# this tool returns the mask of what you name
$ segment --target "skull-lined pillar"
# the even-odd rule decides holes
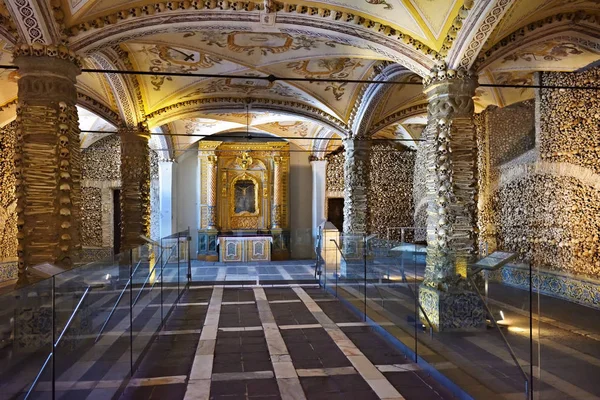
[[[476,212],[477,192],[476,135],[474,121],[474,105],[473,98],[477,84],[476,76],[470,72],[448,70],[443,66],[435,69],[424,80],[424,92],[428,99],[428,124],[425,131],[427,165],[426,182],[428,200],[427,241],[428,245],[425,277],[419,292],[420,301],[432,324],[440,331],[485,329],[485,320],[483,308],[479,298],[467,282],[467,259],[476,252]]]
[[[217,165],[218,160],[216,155],[209,155],[207,158],[207,180],[206,184],[207,194],[207,230],[217,230],[217,193],[218,163]]]
[[[14,62],[19,68],[15,164],[17,207],[19,277],[21,282],[27,282],[26,268],[46,262],[69,269],[79,257],[80,243],[80,200],[81,160],[78,117],[76,106],[76,76],[80,74],[81,63],[77,56],[64,46],[55,47],[37,44],[17,46],[14,53]]]
[[[340,238],[340,243],[344,256],[340,263],[340,272],[343,277],[347,275],[357,268],[362,272],[365,252],[364,239],[367,232],[368,207],[369,170],[371,145],[370,141],[362,137],[350,137],[343,141],[345,150],[344,177],[344,211],[343,234]]]
[[[131,249],[143,243],[140,235],[149,237],[150,231],[150,168],[149,145],[150,133],[146,124],[142,123],[134,127],[128,126],[119,128],[121,143],[121,250]]]
[[[369,159],[371,147],[370,141],[362,138],[348,138],[343,141],[345,150],[344,179],[345,184],[344,191],[344,218],[343,231],[344,235],[361,235],[367,232],[367,216],[368,210],[367,195],[369,184]]]
[[[277,229],[281,228],[282,222],[282,178],[283,180],[282,171],[282,157],[276,155],[273,159],[274,163],[273,176],[273,197],[271,229]]]

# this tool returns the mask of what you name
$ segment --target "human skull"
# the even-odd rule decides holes
[[[71,200],[69,196],[61,196],[59,200],[61,205],[71,204]]]
[[[61,240],[67,241],[71,240],[71,236],[68,234],[66,233],[61,235]]]
[[[19,168],[15,168],[14,171],[14,175],[16,179],[20,179],[21,177],[21,169]]]
[[[442,69],[438,71],[437,75],[439,79],[442,79],[440,80],[446,79],[446,74],[447,76],[446,70]]]
[[[50,57],[56,57],[58,54],[58,48],[57,50],[56,46],[47,46],[46,51],[46,55],[48,55]]]
[[[19,51],[20,55],[30,55],[31,53],[31,49],[29,45],[27,44],[21,44],[19,48]]]
[[[71,176],[69,172],[61,171],[60,174],[60,178],[63,179],[67,180],[70,179]]]
[[[66,147],[65,149],[64,147],[60,149],[60,156],[63,158],[68,158],[70,153],[70,152]]]
[[[32,51],[32,55],[37,56],[44,56],[45,54],[45,47],[43,44],[39,43],[33,43],[31,46]]]
[[[438,152],[442,154],[446,154],[448,151],[448,149],[446,143],[442,143],[438,148]]]
[[[63,135],[62,134],[59,138],[60,144],[62,147],[67,147],[69,144],[69,140],[67,136]]]
[[[61,160],[60,165],[61,172],[62,171],[68,171],[69,169],[70,164],[68,160]]]
[[[448,70],[447,71],[447,75],[449,79],[454,79],[456,76],[456,70],[450,69]]]
[[[440,118],[438,121],[438,126],[442,128],[445,128],[447,125],[447,120],[444,118]]]
[[[61,228],[66,229],[70,228],[71,226],[70,222],[66,221],[63,221],[61,224]]]
[[[69,56],[69,51],[67,47],[63,45],[59,45],[57,51],[58,49],[58,54],[60,58],[65,59],[67,59]]]
[[[68,208],[64,207],[60,209],[60,215],[65,216],[70,216],[71,214],[71,210]]]
[[[68,123],[68,115],[66,113],[62,112],[61,111],[58,115],[58,119],[60,123],[65,124],[67,121]]]
[[[62,183],[59,187],[60,190],[62,191],[69,192],[71,189],[70,184],[66,183]]]
[[[66,103],[61,101],[61,102],[58,103],[58,104],[60,111],[64,113],[68,111],[67,110],[68,107]]]

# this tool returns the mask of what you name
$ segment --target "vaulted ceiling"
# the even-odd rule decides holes
[[[89,126],[106,127],[147,120],[151,127],[178,134],[212,134],[246,129],[246,106],[250,109],[248,130],[282,136],[308,150],[327,149],[326,141],[306,140],[310,138],[339,138],[364,128],[381,138],[403,138],[410,147],[419,135],[426,116],[425,100],[421,92],[420,79],[437,62],[444,60],[453,68],[462,67],[478,70],[480,83],[531,84],[535,70],[574,71],[600,59],[600,6],[598,0],[335,0],[282,2],[267,0],[247,1],[211,0],[155,1],[91,0],[0,0],[0,64],[11,64],[13,46],[18,42],[65,43],[83,57],[86,68],[151,71],[157,75],[132,76],[84,73],[78,78],[81,106],[103,118]],[[477,112],[490,105],[503,106],[533,97],[532,89],[478,88],[475,99]],[[0,69],[0,125],[8,121],[14,113],[17,72]],[[298,82],[294,78],[354,80],[387,79],[397,83],[385,86],[354,82]],[[183,151],[193,145],[199,136],[172,136],[173,148]],[[159,75],[165,73],[222,75],[212,77]],[[271,76],[293,79],[271,80],[253,78]],[[94,141],[94,136],[87,136],[84,146]]]

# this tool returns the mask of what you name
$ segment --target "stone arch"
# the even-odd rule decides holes
[[[210,14],[189,10],[185,13],[165,10],[151,15],[141,15],[130,17],[100,26],[93,23],[83,23],[74,28],[70,40],[71,47],[76,51],[90,55],[101,50],[132,39],[163,33],[180,33],[203,30],[229,30],[233,31],[252,30],[259,22],[259,14],[230,10],[212,10]],[[380,54],[382,58],[401,64],[423,77],[434,64],[434,58],[437,53],[423,44],[390,28],[386,29],[380,23],[373,26],[354,25],[334,19],[300,14],[294,12],[277,13],[277,25],[281,33],[297,34],[334,40],[347,45],[370,50]],[[128,14],[130,10],[122,11]]]
[[[359,134],[359,132],[367,132],[375,117],[371,111],[378,104],[381,99],[390,89],[393,85],[380,84],[376,83],[373,83],[368,85],[362,98],[352,125],[352,132],[355,134]],[[392,81],[411,72],[401,65],[397,64],[391,64],[383,68],[380,73],[375,76],[373,80],[382,81]]]
[[[253,99],[249,102],[242,98],[210,98],[204,99],[187,101],[175,104],[156,111],[146,116],[150,127],[162,125],[180,119],[189,118],[198,113],[204,113],[212,111],[245,111],[245,105],[250,104],[252,111],[273,111],[284,114],[299,116],[320,124],[326,126],[343,137],[348,136],[348,129],[345,123],[330,115],[314,107],[300,103],[289,101],[278,101],[266,99]]]

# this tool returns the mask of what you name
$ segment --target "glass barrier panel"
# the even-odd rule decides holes
[[[151,341],[161,325],[163,299],[161,297],[162,294],[160,286],[160,273],[162,261],[169,256],[164,251],[160,251],[158,257],[154,257],[153,249],[149,245],[145,245],[137,248],[132,251],[132,267],[137,270],[134,276],[132,291],[133,302],[132,309],[132,357],[134,369],[141,359]]]
[[[559,398],[566,399],[600,398],[600,312],[598,281],[592,278],[594,265],[593,243],[566,239],[560,231],[553,236],[547,235],[558,239],[563,245],[550,247],[547,243],[534,243],[534,268],[533,283],[535,292],[533,329],[535,333],[534,346],[537,352],[534,362],[534,374],[538,379],[534,380],[533,387],[536,398],[543,399]],[[551,257],[561,260],[563,270],[550,270],[547,266],[557,264]],[[589,271],[589,276],[570,274],[565,271],[576,269]]]
[[[52,395],[51,390],[52,364],[48,357],[52,349],[52,279],[46,279],[0,296],[0,389],[3,397],[10,398],[22,399],[31,388],[42,367],[48,361],[46,366],[40,376],[38,383],[32,391],[29,399],[50,399]]]
[[[55,275],[55,316],[57,329],[55,359],[56,371],[55,376],[57,397],[101,396],[109,397],[117,393],[122,382],[130,376],[129,343],[129,296],[125,295],[128,280],[120,279],[118,262],[112,259],[90,263]],[[74,383],[83,381],[101,383],[102,390],[94,390],[95,384],[91,388],[79,389],[72,388]]]
[[[422,332],[418,337],[418,354],[420,359],[432,366],[441,365],[445,366],[439,372],[475,398],[520,397],[526,398],[530,387],[527,369],[531,358],[529,320],[530,291],[527,281],[523,286],[516,288],[502,281],[505,272],[499,266],[509,258],[509,253],[495,253],[489,256],[467,257],[461,254],[447,251],[431,251],[423,265],[421,282],[418,289],[419,307],[421,322],[426,323],[423,313],[427,315],[434,328],[432,337]],[[527,275],[528,266],[519,273]]]

